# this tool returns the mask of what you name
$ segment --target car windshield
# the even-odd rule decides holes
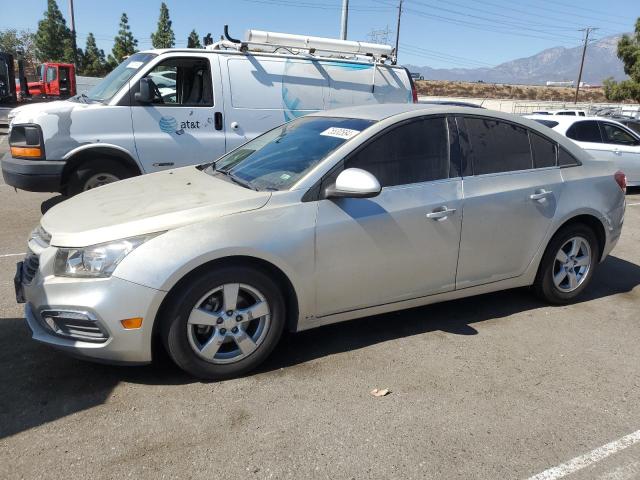
[[[226,155],[216,162],[215,167],[205,170],[210,174],[224,174],[236,182],[257,190],[284,190],[289,188],[335,149],[374,123],[370,120],[332,117],[313,117],[300,118],[269,131]]]
[[[87,92],[86,97],[90,100],[104,102],[109,100],[146,64],[156,55],[149,53],[137,53],[132,55],[121,63],[99,83]]]

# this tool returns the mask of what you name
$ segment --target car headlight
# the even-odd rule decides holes
[[[81,248],[59,248],[56,254],[54,273],[57,276],[91,278],[101,278],[110,277],[118,265],[128,254],[147,241],[163,232],[156,233],[133,237],[95,245]]]

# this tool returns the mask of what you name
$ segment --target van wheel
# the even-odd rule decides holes
[[[91,160],[81,164],[75,171],[71,173],[66,191],[67,195],[72,196],[103,185],[134,176],[136,174],[125,166],[115,161],[105,160]]]
[[[205,273],[186,283],[169,304],[162,316],[161,334],[166,350],[178,366],[192,375],[203,379],[216,380],[239,376],[255,368],[265,360],[279,341],[285,325],[285,304],[278,285],[261,271],[246,267],[228,267]]]
[[[554,304],[566,304],[582,293],[590,281],[598,264],[599,248],[595,233],[588,227],[581,224],[573,224],[562,228],[553,238],[547,248],[541,262],[534,286],[536,292],[542,299]]]

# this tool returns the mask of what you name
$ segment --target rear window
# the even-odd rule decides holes
[[[596,121],[583,121],[574,123],[567,131],[566,134],[567,137],[577,141],[596,143],[602,143],[602,139],[600,129]]]
[[[489,119],[475,118],[465,118],[465,122],[470,146],[470,153],[473,160],[473,170],[475,175],[532,169],[532,158],[527,129],[508,123]]]

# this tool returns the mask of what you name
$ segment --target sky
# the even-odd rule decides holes
[[[464,68],[489,67],[511,60],[532,55],[546,48],[558,46],[574,47],[581,44],[583,34],[579,30],[587,26],[600,28],[593,35],[595,39],[632,30],[636,18],[640,17],[640,0],[404,0],[400,32],[399,63],[440,68]],[[201,37],[210,32],[215,39],[221,35],[225,24],[229,24],[231,36],[242,37],[247,28],[339,38],[342,0],[167,0],[178,47],[184,47],[190,31],[195,28]],[[95,35],[99,47],[109,54],[122,12],[126,12],[140,49],[151,48],[150,34],[156,27],[161,1],[155,0],[74,0],[78,46],[83,48],[89,31]],[[348,40],[371,41],[371,32],[389,30],[389,43],[394,44],[399,0],[349,0]],[[46,7],[46,0],[0,0],[0,30],[15,28],[35,31]],[[58,0],[58,5],[68,21],[68,0]]]

